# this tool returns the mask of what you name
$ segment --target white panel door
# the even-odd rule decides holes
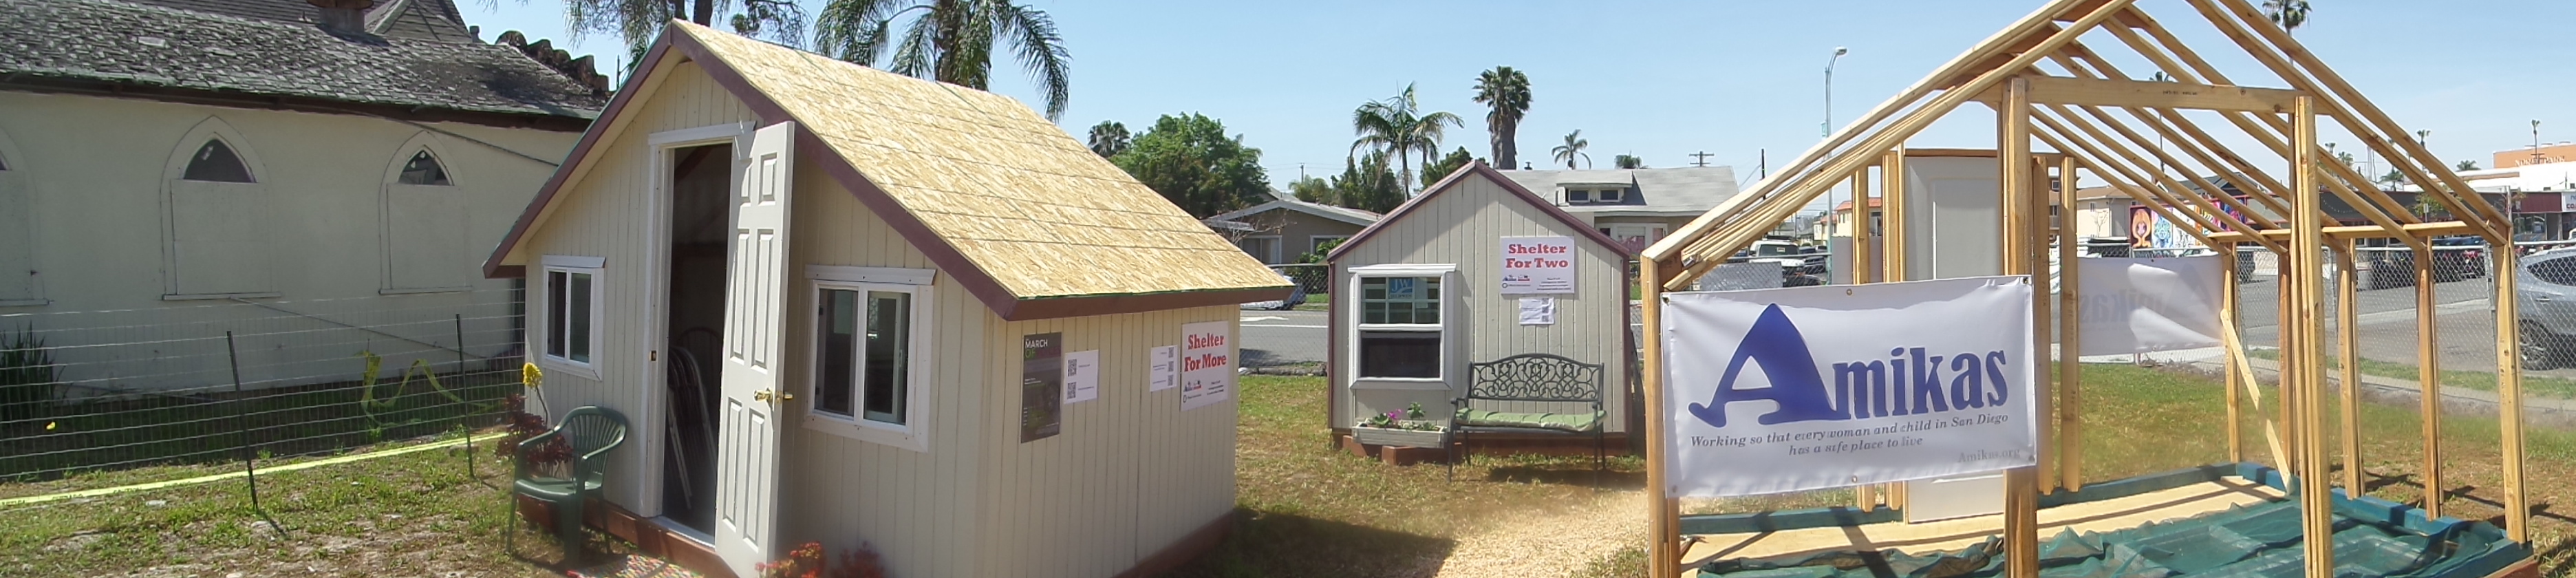
[[[734,198],[721,379],[722,407],[719,422],[714,540],[717,553],[740,576],[756,576],[755,565],[770,560],[774,545],[779,414],[789,397],[780,377],[789,204],[792,181],[794,123],[785,122],[758,129],[752,138]]]

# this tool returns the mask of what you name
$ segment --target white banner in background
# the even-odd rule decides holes
[[[2079,283],[2080,355],[2118,355],[2221,346],[2219,308],[2225,264],[2219,255],[2169,258],[2085,258],[2076,260]]]
[[[1667,294],[1661,331],[1665,344],[1669,493],[1678,497],[1742,496],[1938,477],[2034,465],[2035,438],[2032,385],[2037,364],[2030,318],[2032,287],[2025,276],[1720,292]]]

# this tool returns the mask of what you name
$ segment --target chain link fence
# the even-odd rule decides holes
[[[331,454],[363,445],[498,425],[508,412],[507,396],[518,391],[522,323],[516,289],[484,290],[326,300],[216,301],[127,310],[0,314],[0,480],[16,482],[80,479],[87,472]],[[143,481],[131,476],[108,476],[119,484]]]

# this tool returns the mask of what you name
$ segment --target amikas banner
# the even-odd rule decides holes
[[[2034,465],[2033,380],[2037,365],[2029,317],[2033,289],[2024,276],[1666,295],[1663,321],[1669,493],[1675,496],[1708,497],[1761,494],[1946,476]]]

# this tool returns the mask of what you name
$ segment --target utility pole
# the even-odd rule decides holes
[[[1758,166],[1759,178],[1767,179],[1767,149],[1759,149]]]
[[[1708,164],[1706,160],[1712,154],[1702,151],[1686,155],[1694,158],[1694,167],[1706,167]]]

